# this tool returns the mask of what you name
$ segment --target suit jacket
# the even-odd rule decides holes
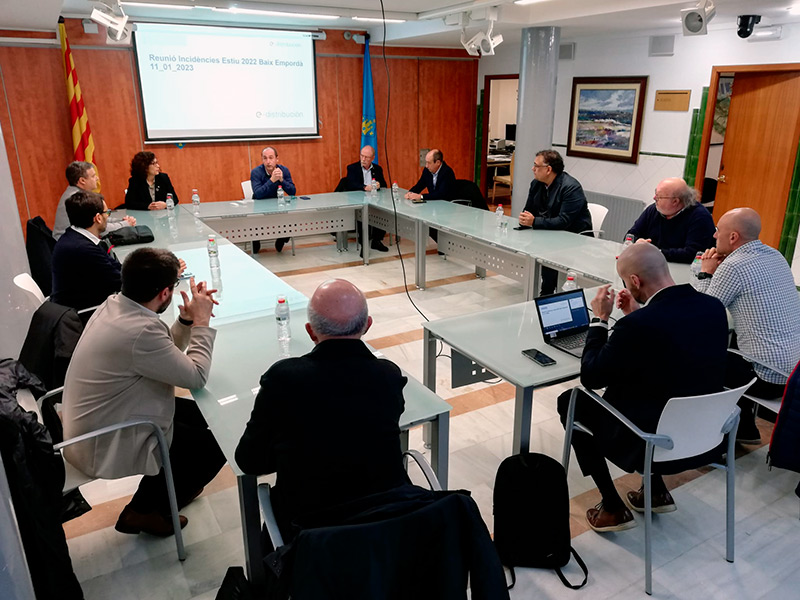
[[[278,473],[273,499],[276,516],[284,529],[295,517],[356,498],[386,490],[408,482],[401,454],[399,419],[404,410],[403,388],[407,381],[397,366],[387,360],[376,358],[361,340],[331,339],[322,342],[306,355],[277,362],[263,375],[250,420],[236,450],[235,461],[246,474]],[[356,440],[366,450],[349,457],[342,455],[345,440]]]
[[[347,166],[346,186],[349,191],[363,191],[365,187],[363,177],[363,173],[360,162],[356,162]],[[381,166],[373,162],[370,168],[372,173],[372,177],[379,183],[382,188],[388,187]]]
[[[614,326],[611,334],[603,327],[590,327],[581,363],[581,382],[589,389],[607,388],[602,396],[646,432],[655,432],[661,412],[670,398],[720,392],[723,386],[727,351],[728,329],[727,315],[720,301],[694,290],[688,283],[661,289],[645,306],[619,319]]]
[[[99,305],[110,295],[121,289],[121,266],[118,260],[106,250],[104,245],[94,243],[85,236],[70,227],[56,244],[52,259],[52,291],[51,300],[58,304],[79,310]]]
[[[279,183],[272,182],[263,165],[260,165],[251,170],[250,176],[254,199],[264,199],[277,198],[277,190],[280,185],[283,189],[285,194],[289,196],[296,196],[296,187],[292,179],[289,169],[283,165],[277,165],[276,168],[279,168],[283,174],[283,181]]]
[[[133,176],[129,178],[127,192],[125,198],[125,206],[127,209],[140,210],[147,210],[152,200],[149,192],[149,188],[146,178]],[[172,193],[174,203],[177,205],[179,201],[178,196],[167,174],[162,172],[156,175],[154,182],[155,186],[155,201],[161,201],[166,202],[166,197],[168,193]]]
[[[578,233],[592,229],[592,222],[586,198],[580,183],[566,172],[562,172],[552,183],[549,189],[541,182],[535,179],[532,181],[524,210],[534,215],[533,229],[563,230]]]
[[[423,169],[419,180],[409,191],[419,193],[426,189],[427,193],[424,195],[426,200],[451,200],[455,198],[456,186],[456,178],[452,168],[443,161],[437,175],[436,185],[433,184],[433,174],[426,168]]]
[[[210,369],[215,330],[209,327],[187,327],[176,321],[170,329],[156,314],[121,294],[115,294],[95,311],[78,343],[67,371],[63,399],[64,435],[69,438],[133,418],[143,418],[154,421],[164,432],[169,442],[172,438],[175,403],[175,386],[196,389],[204,386]],[[156,475],[162,466],[156,438],[150,429],[127,429],[65,448],[64,455],[70,463],[88,475],[104,478],[116,478],[137,474]]]

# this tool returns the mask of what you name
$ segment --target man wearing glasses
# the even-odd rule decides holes
[[[698,203],[697,192],[681,178],[669,178],[660,182],[656,188],[653,203],[644,210],[628,233],[634,235],[637,243],[651,243],[659,248],[668,262],[691,263],[698,252],[703,252],[714,245],[715,226],[711,215],[707,209]]]
[[[592,230],[592,222],[586,198],[580,183],[564,171],[564,163],[559,153],[553,150],[542,150],[536,155],[532,169],[534,176],[524,210],[519,215],[520,228],[562,230],[578,233]],[[555,292],[558,274],[555,270],[543,266],[541,293],[547,295]]]
[[[101,194],[81,190],[66,200],[65,205],[70,225],[56,244],[52,257],[53,284],[51,300],[58,304],[79,310],[99,305],[110,295],[120,290],[121,282],[121,265],[106,245],[100,239],[106,230],[110,212]]]
[[[183,290],[178,319],[169,327],[159,316],[170,306],[179,280],[180,262],[169,250],[145,247],[128,254],[122,267],[121,293],[112,295],[96,310],[79,340],[66,375],[63,399],[64,435],[69,438],[137,417],[153,421],[162,429],[170,445],[170,459],[179,509],[192,501],[223,466],[226,460],[193,400],[175,397],[175,386],[192,389],[203,388],[209,374],[216,331],[210,327],[215,290],[208,290],[204,282],[190,281],[191,298]],[[165,477],[156,440],[151,430],[142,428],[121,430],[65,449],[65,458],[79,470],[93,477],[114,479],[135,474],[145,475],[131,501],[122,511],[114,528],[123,533],[167,536],[173,534]],[[181,528],[187,524],[187,518],[180,516]]]

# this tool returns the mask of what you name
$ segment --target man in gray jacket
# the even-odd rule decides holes
[[[179,508],[191,502],[223,466],[225,459],[195,403],[185,398],[175,398],[175,386],[196,389],[205,385],[210,369],[215,330],[208,325],[215,299],[204,283],[190,282],[192,298],[181,290],[183,301],[178,319],[170,329],[159,316],[172,302],[173,292],[179,281],[179,261],[170,251],[161,249],[141,248],[129,254],[122,267],[122,292],[109,297],[97,310],[89,321],[76,348],[66,375],[63,416],[65,437],[70,438],[136,417],[151,420],[161,427],[170,445],[170,457]],[[138,474],[145,475],[131,501],[120,515],[115,529],[124,533],[147,533],[164,536],[173,534],[165,479],[156,439],[151,429],[126,429],[65,448],[65,457],[75,467],[90,476],[113,479]],[[181,515],[181,527],[188,521]]]

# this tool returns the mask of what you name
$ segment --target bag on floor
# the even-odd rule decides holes
[[[514,567],[534,567],[554,569],[564,585],[572,589],[579,589],[587,583],[588,571],[586,565],[571,545],[569,518],[569,498],[566,474],[562,465],[551,457],[537,453],[523,453],[506,458],[498,468],[493,491],[494,542],[502,563],[510,569],[512,581],[509,590],[516,582]],[[570,554],[574,557],[584,574],[581,584],[571,584],[560,570],[570,561]]]

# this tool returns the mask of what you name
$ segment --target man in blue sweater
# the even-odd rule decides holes
[[[709,211],[698,203],[696,190],[689,187],[682,178],[669,178],[660,182],[656,188],[653,203],[645,209],[628,232],[634,235],[637,243],[651,243],[659,248],[668,262],[691,263],[698,252],[703,252],[714,245],[715,224]]]
[[[282,187],[286,196],[296,196],[296,186],[292,180],[290,171],[286,166],[278,164],[278,152],[275,147],[267,146],[262,151],[262,165],[255,167],[251,172],[250,177],[254,200],[277,198],[278,187]],[[275,241],[275,247],[278,252],[282,251],[284,245],[290,238],[280,238]],[[260,250],[260,242],[254,240],[253,245],[254,254]]]

